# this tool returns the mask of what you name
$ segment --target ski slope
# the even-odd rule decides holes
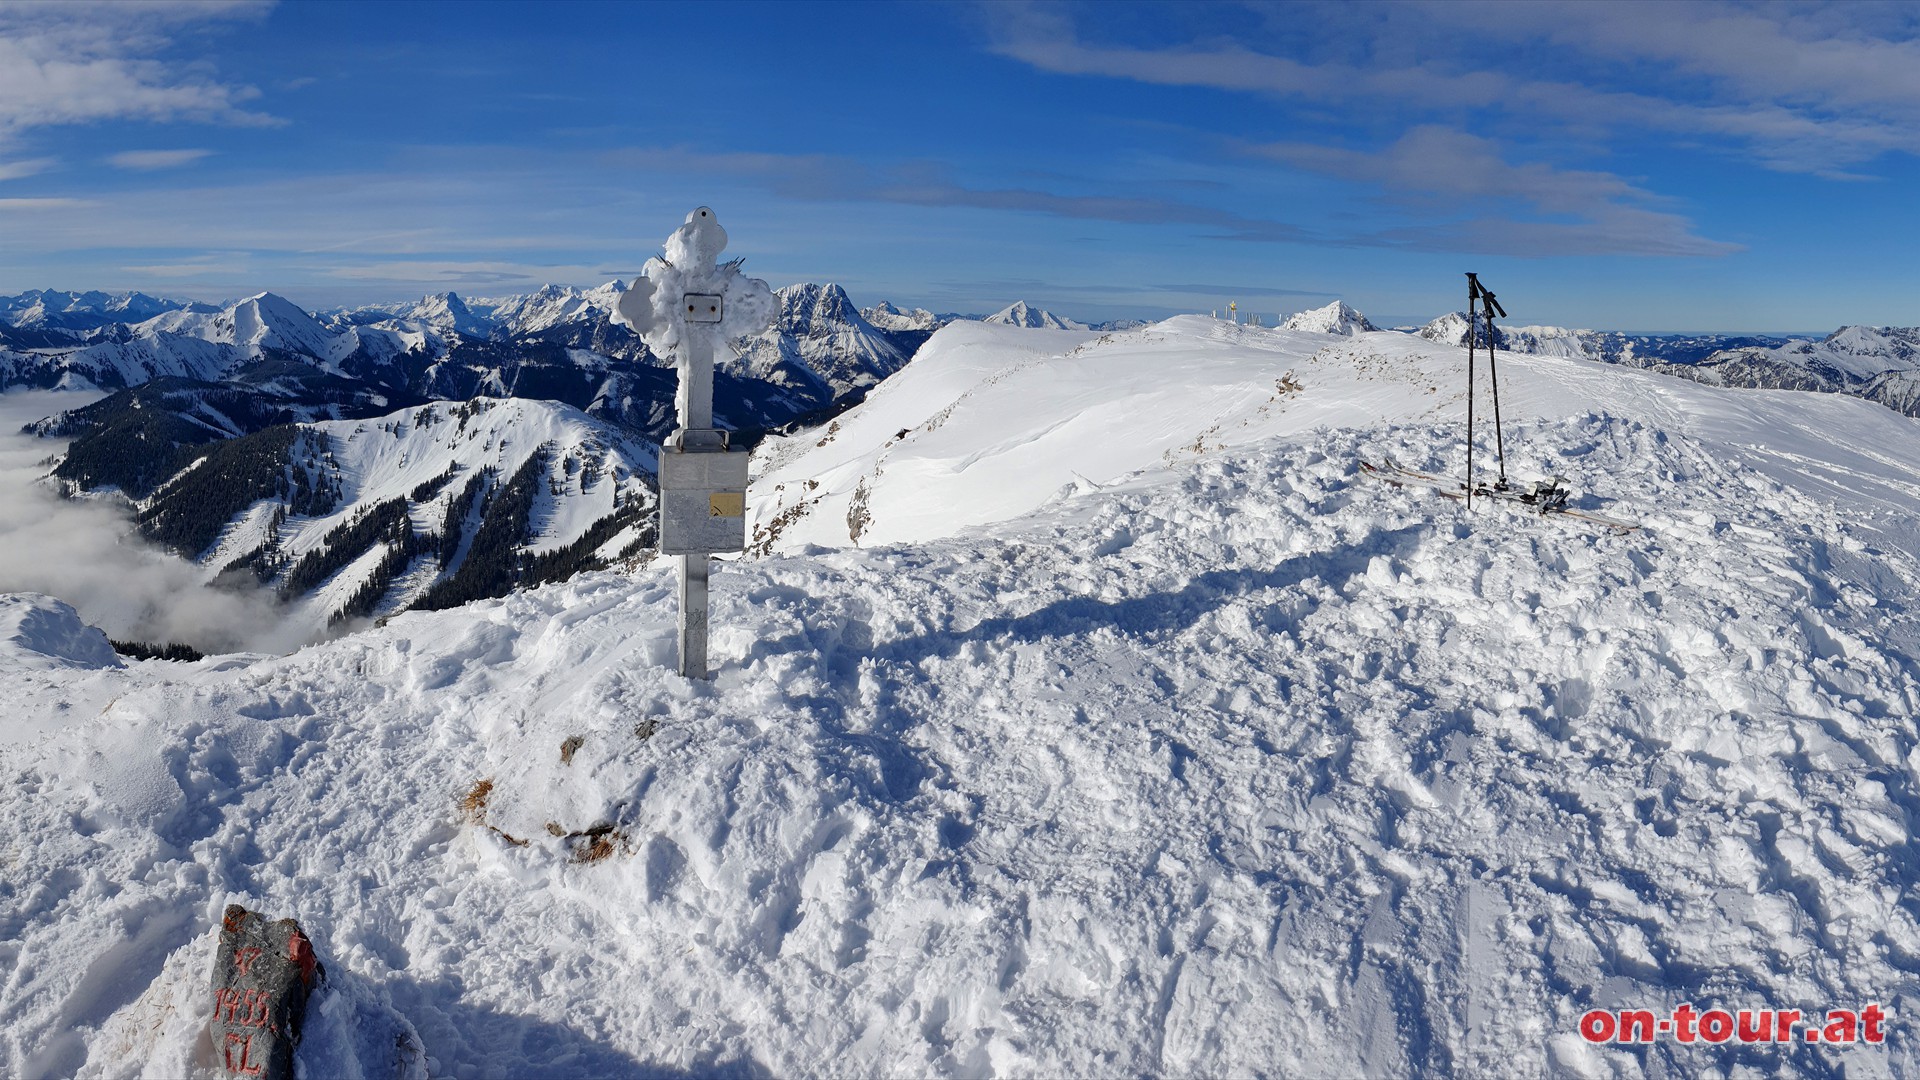
[[[1916,422],[1855,398],[1711,388],[1581,361],[1501,355],[1511,470],[1566,474],[1589,503],[1646,523],[1625,538],[1377,483],[1355,461],[1380,454],[1420,469],[1459,468],[1461,353],[1399,334],[1342,338],[1180,320],[1117,336],[955,324],[854,411],[769,455],[754,492],[826,492],[758,557],[722,564],[713,578],[713,683],[672,675],[673,581],[665,567],[594,575],[449,612],[421,613],[287,656],[126,665],[117,699],[2,749],[0,1075],[174,1076],[190,1071],[215,914],[234,901],[301,918],[335,981],[300,1052],[307,1075],[1462,1075],[1904,1075],[1920,1070],[1920,874],[1908,838],[1920,805],[1920,572]],[[1588,1046],[1576,1032],[1587,1008],[1667,1008],[1887,1008],[1892,1034],[1881,1046]],[[42,599],[40,622],[71,631],[0,641],[0,651],[75,639],[70,619]],[[69,657],[0,668],[79,680],[99,675]],[[870,523],[856,545],[843,526],[863,478]]]

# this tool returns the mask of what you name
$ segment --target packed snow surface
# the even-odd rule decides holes
[[[1401,334],[1328,338],[1187,319],[1117,336],[955,324],[855,411],[779,451],[757,488],[867,484],[868,535],[780,543],[714,574],[712,683],[672,675],[674,582],[666,567],[594,575],[454,611],[419,614],[287,657],[128,665],[137,685],[54,733],[1,750],[0,1075],[171,1075],[191,1060],[214,917],[229,901],[300,917],[338,981],[302,1063],[308,1075],[390,1074],[410,1021],[434,1075],[1618,1075],[1911,1074],[1920,1069],[1920,871],[1908,839],[1920,807],[1920,580],[1917,422],[1855,398],[1699,386],[1585,361],[1502,356],[1514,473],[1567,475],[1586,504],[1645,523],[1628,537],[1392,487],[1360,474],[1359,458],[1459,469],[1459,352]],[[1883,1046],[1585,1045],[1577,1020],[1590,1007],[1662,1009],[1885,1007],[1894,1020]]]

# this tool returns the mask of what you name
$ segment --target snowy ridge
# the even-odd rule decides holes
[[[1709,365],[1759,362],[1801,368],[1839,386],[1863,382],[1888,372],[1920,370],[1920,328],[1846,326],[1818,342],[1798,341],[1768,349],[1739,349],[1718,353],[1702,363]]]
[[[169,334],[111,339],[66,350],[54,358],[42,353],[21,353],[0,348],[0,386],[22,384],[46,388],[85,389],[136,385],[171,376],[203,380],[216,380],[231,371],[243,358],[224,345],[189,337]]]
[[[954,316],[941,316],[920,307],[903,311],[887,301],[882,301],[872,308],[862,309],[861,314],[873,325],[885,331],[933,331],[953,320]]]
[[[72,606],[51,597],[23,594],[0,594],[0,668],[36,668],[59,667],[93,669],[122,667],[121,662],[103,631],[84,623]]]
[[[1354,428],[1388,418],[1421,423],[1465,413],[1460,352],[1395,332],[1370,333],[1330,345],[1322,334],[1237,326],[1201,316],[1182,316],[1144,330],[1098,337],[954,323],[934,336],[907,369],[823,431],[802,432],[772,448],[749,501],[758,543],[769,550],[796,550],[804,546],[914,542],[1029,513],[1066,488],[1089,490],[1138,470],[1276,436],[1301,436],[1319,426]],[[1816,395],[1783,413],[1781,392],[1722,393],[1649,373],[1586,361],[1502,352],[1502,403],[1508,418],[1562,419],[1591,413],[1654,416],[1669,429],[1764,447],[1790,438],[1811,441],[1811,454],[1874,479],[1859,497],[1907,484],[1897,460],[1920,471],[1913,421],[1830,395]],[[1541,473],[1556,471],[1550,460],[1522,459]],[[1860,432],[1871,430],[1871,454],[1859,449]],[[1509,453],[1530,453],[1509,440]]]
[[[619,296],[627,287],[617,279],[591,289],[583,290],[570,286],[548,285],[530,294],[478,301],[489,309],[491,319],[506,336],[535,335],[565,323],[610,320]]]
[[[1786,389],[1845,394],[1872,400],[1909,416],[1920,416],[1920,328],[1845,326],[1820,341],[1759,337],[1640,335],[1545,326],[1497,326],[1502,351],[1598,360],[1651,369],[1689,380],[1736,388]],[[1465,346],[1468,318],[1462,313],[1448,313],[1418,330],[1418,336],[1439,343]]]
[[[1725,349],[1764,343],[1778,344],[1786,339],[1776,338],[1732,337],[1725,335],[1633,335],[1616,332],[1533,325],[1513,326],[1496,323],[1501,351],[1587,359],[1643,367],[1696,364]],[[1451,312],[1437,318],[1416,331],[1417,336],[1438,343],[1462,347],[1466,346],[1468,319],[1464,312]],[[1482,326],[1482,348],[1485,334]]]
[[[212,310],[209,306],[190,301],[162,299],[137,292],[110,294],[95,290],[83,293],[51,290],[32,290],[12,297],[0,297],[0,322],[15,327],[83,331],[114,323],[140,322],[173,310]]]
[[[133,328],[136,333],[177,334],[235,347],[244,355],[255,358],[268,348],[323,358],[329,354],[334,337],[314,317],[293,303],[272,293],[260,293],[213,313],[187,310],[167,312]]]
[[[143,504],[142,525],[159,540],[182,534],[180,527],[166,528],[169,515],[194,513],[206,496],[193,484],[199,469],[219,468],[226,482],[253,482],[263,488],[283,470],[298,481],[242,509],[198,557],[208,576],[250,572],[293,603],[287,618],[315,639],[342,620],[341,613],[375,619],[405,609],[458,572],[471,554],[487,506],[524,469],[532,469],[528,512],[518,534],[504,538],[519,558],[534,559],[580,544],[598,526],[607,536],[581,555],[601,564],[632,554],[653,496],[645,478],[655,467],[653,447],[562,404],[514,399],[477,399],[462,403],[436,403],[370,419],[298,424],[285,455],[245,455],[245,465],[210,456],[182,473]],[[389,532],[359,538],[360,549],[339,549],[342,531],[395,503],[404,505],[404,518],[394,529],[414,539],[411,545]],[[303,573],[303,560],[336,567],[319,578]],[[379,591],[352,610],[353,598],[369,587]]]

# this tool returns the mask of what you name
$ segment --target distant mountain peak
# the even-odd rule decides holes
[[[1319,308],[1302,311],[1289,317],[1281,323],[1280,329],[1349,336],[1364,332],[1373,332],[1379,330],[1365,316],[1342,300],[1338,300]]]
[[[1062,318],[1046,310],[1035,308],[1022,299],[983,319],[988,323],[1034,328],[1077,330],[1087,330],[1086,324]]]

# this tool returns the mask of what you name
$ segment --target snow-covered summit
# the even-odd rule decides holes
[[[858,328],[869,323],[841,286],[833,283],[799,283],[774,290],[781,313],[781,325],[800,336],[812,336],[821,332],[837,332],[843,328]]]
[[[1464,312],[1448,312],[1428,322],[1416,331],[1416,336],[1426,340],[1445,345],[1465,346],[1469,335],[1469,328],[1479,321],[1477,316],[1471,320]]]
[[[1539,355],[1591,359],[1618,359],[1608,354],[1608,336],[1589,330],[1537,325],[1508,326],[1495,322],[1500,350]],[[1416,332],[1418,337],[1441,344],[1463,347],[1467,344],[1469,320],[1464,312],[1450,312],[1431,321]],[[1481,337],[1484,348],[1485,327],[1481,325]],[[1630,342],[1625,355],[1633,355]]]
[[[868,321],[838,284],[800,283],[773,291],[778,313],[775,325],[746,343],[739,360],[724,362],[723,369],[741,369],[777,378],[780,371],[804,373],[819,380],[825,393],[833,398],[875,385],[903,367],[911,357],[885,333]]]
[[[1280,329],[1327,334],[1350,336],[1364,332],[1373,332],[1379,329],[1362,314],[1342,301],[1336,301],[1320,308],[1302,311],[1290,316],[1280,324]]]
[[[261,292],[214,312],[188,310],[170,311],[133,327],[135,332],[169,333],[232,346],[253,357],[270,348],[323,358],[333,351],[336,338],[311,314],[285,298],[269,292]]]
[[[1715,361],[1766,361],[1800,367],[1836,380],[1849,382],[1864,381],[1885,372],[1920,369],[1920,328],[1844,326],[1820,341],[1796,341],[1768,349],[1732,350],[1716,356]]]
[[[1057,316],[1050,312],[1032,307],[1025,300],[1014,303],[982,320],[989,323],[1030,328],[1064,330],[1087,330],[1087,325]]]
[[[655,468],[652,445],[568,406],[554,401],[480,398],[462,402],[437,402],[369,419],[326,421],[273,429],[222,444],[141,503],[140,529],[152,539],[199,561],[208,576],[241,572],[277,590],[289,606],[285,617],[310,638],[349,618],[385,616],[422,600],[437,587],[457,587],[461,599],[498,594],[526,579],[513,568],[556,552],[570,552],[565,572],[620,557],[641,538],[640,513],[653,502],[645,478]],[[222,488],[249,491],[249,498],[222,500]]]
[[[44,741],[0,756],[0,810],[15,857],[0,908],[13,950],[0,992],[0,1075],[188,1075],[204,1020],[210,931],[229,900],[298,915],[335,975],[300,1051],[302,1075],[394,1075],[392,1028],[355,1026],[361,986],[412,1020],[437,1075],[603,1075],[1630,1075],[1645,1071],[1915,1075],[1920,1049],[1893,1024],[1884,1044],[1590,1045],[1579,1033],[1587,1009],[1885,1007],[1901,1017],[1920,941],[1911,832],[1920,658],[1920,440],[1914,420],[1840,395],[1725,390],[1577,359],[1502,357],[1512,471],[1570,476],[1582,502],[1644,523],[1631,537],[1380,483],[1361,473],[1362,457],[1458,474],[1463,420],[1458,351],[1408,335],[1325,336],[1188,317],[1113,336],[965,323],[944,328],[915,362],[832,423],[770,449],[755,504],[783,484],[788,528],[823,538],[724,563],[712,577],[714,681],[692,685],[673,672],[675,577],[665,565],[596,575],[450,611],[415,614],[304,652],[183,674],[143,663]]]
[[[561,285],[547,285],[532,293],[484,301],[491,309],[493,320],[510,336],[534,335],[562,324],[584,320],[603,321],[611,319],[620,295],[626,291],[626,285],[616,278],[590,290]]]
[[[492,324],[476,315],[462,298],[452,291],[428,295],[401,315],[402,319],[424,323],[443,335],[457,335],[473,339],[484,339],[490,336],[493,329]]]

